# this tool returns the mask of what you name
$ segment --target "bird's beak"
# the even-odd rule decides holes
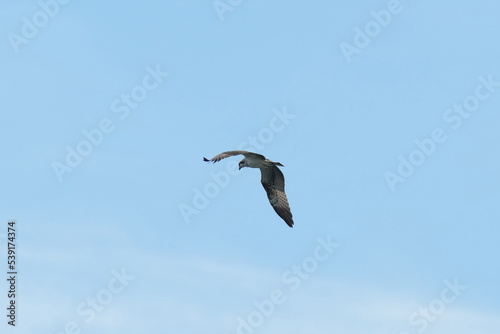
[[[239,164],[239,170],[243,169],[242,168],[241,164],[240,166]]]

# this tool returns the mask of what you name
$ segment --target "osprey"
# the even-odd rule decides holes
[[[239,150],[237,151],[228,151],[220,154],[211,159],[203,158],[204,161],[214,163],[231,156],[240,155],[244,155],[245,158],[239,162],[239,167],[240,171],[244,167],[259,168],[261,172],[261,182],[267,194],[270,203],[278,215],[292,228],[294,223],[285,191],[285,183],[284,176],[280,169],[276,166],[284,166],[280,163],[271,161],[260,154]]]

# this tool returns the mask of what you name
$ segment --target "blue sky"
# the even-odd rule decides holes
[[[2,277],[7,277],[5,235],[8,220],[17,221],[18,274],[16,330],[7,324],[5,308],[9,301],[4,278],[1,285],[2,333],[133,333],[150,331],[172,333],[302,333],[306,334],[361,333],[492,333],[500,331],[498,282],[500,170],[498,155],[500,96],[499,4],[495,1],[286,1],[124,1],[117,3],[45,0],[1,2],[0,61],[2,181],[0,235]],[[239,148],[256,151],[284,164],[288,196],[296,225],[290,230],[269,205],[257,169],[231,173],[238,156],[215,164],[204,164],[201,157]]]

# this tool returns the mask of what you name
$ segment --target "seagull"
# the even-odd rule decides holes
[[[281,163],[272,161],[259,154],[247,151],[238,150],[234,151],[229,151],[216,155],[213,159],[202,158],[206,162],[212,162],[214,163],[226,158],[237,155],[244,155],[245,158],[239,162],[239,167],[240,171],[244,167],[259,168],[261,172],[261,182],[267,194],[270,203],[276,212],[286,223],[289,227],[293,227],[294,223],[285,191],[285,183],[284,176],[280,169],[276,166],[283,166]]]

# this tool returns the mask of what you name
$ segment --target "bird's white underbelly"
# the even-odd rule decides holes
[[[262,159],[258,159],[246,158],[247,163],[248,167],[254,168],[258,168],[262,167],[263,163]]]

